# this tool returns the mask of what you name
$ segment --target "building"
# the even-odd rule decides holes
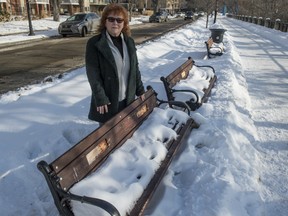
[[[26,16],[27,12],[27,3],[31,4],[30,5],[32,15],[36,15],[41,18],[51,14],[50,5],[50,4],[49,0],[29,0],[29,3],[28,0],[0,0],[0,12],[6,12],[13,16]]]
[[[60,14],[73,14],[81,11],[88,12],[88,11],[95,12],[99,14],[102,12],[104,7],[112,1],[110,0],[29,0],[31,11],[31,16],[42,18],[46,16],[51,16],[53,10],[53,6],[59,4],[60,6]],[[26,16],[27,12],[27,0],[0,0],[0,12],[8,12],[12,16]],[[130,2],[132,6],[132,10],[142,14],[144,12],[148,10],[152,12],[155,8],[155,0],[117,0],[113,2],[121,3],[126,5],[126,8]],[[157,10],[166,10],[172,14],[180,10],[182,5],[185,0],[158,0],[158,5]]]

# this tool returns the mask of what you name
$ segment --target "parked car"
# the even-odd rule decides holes
[[[198,14],[198,16],[204,16],[206,14],[202,11],[199,11]]]
[[[149,21],[150,23],[153,22],[163,22],[163,21],[167,22],[168,20],[168,13],[164,11],[160,11],[162,12],[157,12],[149,17]]]
[[[176,17],[181,17],[181,18],[185,17],[185,13],[183,12],[177,12],[176,15]]]
[[[194,13],[191,11],[187,11],[185,14],[184,20],[186,20],[190,19],[194,20]]]
[[[96,29],[100,22],[100,18],[96,13],[90,12],[88,13],[78,13],[71,16],[65,21],[59,24],[58,31],[58,33],[65,37],[68,35],[80,35],[84,38],[88,33],[92,33],[96,31]]]

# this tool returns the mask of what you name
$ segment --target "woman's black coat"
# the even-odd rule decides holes
[[[88,40],[86,48],[86,73],[91,87],[92,93],[89,115],[88,116],[89,119],[104,123],[118,112],[118,108],[119,82],[115,60],[106,38],[105,31],[100,34],[93,37]],[[127,105],[131,103],[135,98],[135,96],[139,96],[143,94],[145,90],[142,82],[138,64],[138,60],[134,40],[130,37],[124,36],[130,58],[130,69],[128,79],[128,83],[126,95]],[[108,113],[102,114],[96,111],[96,107],[111,103],[108,106]]]

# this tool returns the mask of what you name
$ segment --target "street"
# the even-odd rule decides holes
[[[84,66],[84,59],[86,42],[92,35],[87,36],[89,37],[72,37],[62,38],[60,36],[34,42],[29,42],[12,45],[4,47],[0,47],[1,58],[0,59],[0,94],[17,89],[17,88],[43,81],[44,78],[48,76],[54,76],[58,74],[62,74],[76,68]],[[192,21],[185,21],[182,19],[174,19],[161,23],[145,23],[131,26],[131,32],[136,44],[140,44],[146,41],[154,38],[186,24],[190,23]]]

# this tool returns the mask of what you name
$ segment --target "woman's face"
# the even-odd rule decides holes
[[[120,14],[116,14],[112,13],[108,15],[106,19],[106,23],[105,25],[107,30],[109,34],[115,37],[119,36],[124,26],[124,20],[122,15]]]

